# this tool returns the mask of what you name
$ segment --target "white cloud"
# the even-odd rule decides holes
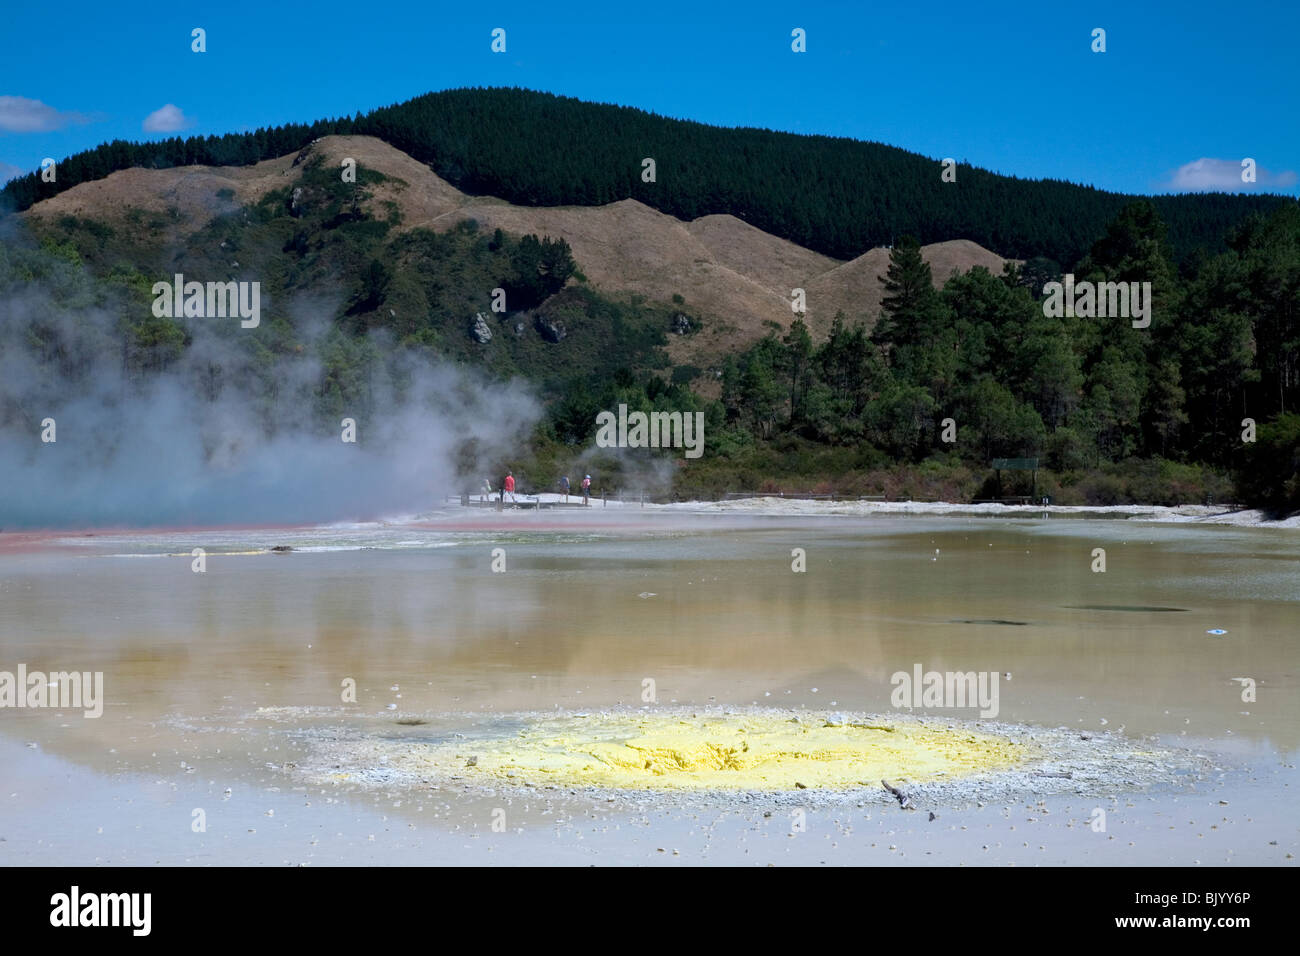
[[[26,172],[19,167],[0,161],[0,186],[15,178],[22,175]]]
[[[1293,170],[1274,173],[1261,166],[1256,167],[1256,183],[1242,182],[1243,165],[1241,159],[1218,159],[1202,158],[1183,165],[1173,172],[1163,186],[1170,190],[1188,192],[1215,191],[1239,192],[1261,187],[1290,188],[1297,183],[1297,174]]]
[[[143,122],[143,129],[147,132],[172,132],[184,129],[193,125],[193,121],[184,115],[181,109],[169,103],[149,114]]]
[[[0,131],[21,133],[48,132],[70,125],[87,122],[88,118],[77,112],[62,112],[38,100],[17,96],[0,96]]]

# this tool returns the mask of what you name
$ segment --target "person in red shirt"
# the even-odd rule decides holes
[[[581,488],[583,495],[583,502],[584,506],[589,506],[589,496],[591,481],[591,475],[586,475],[581,484]]]
[[[509,494],[512,503],[515,499],[514,490],[515,492],[515,483],[512,472],[508,472],[504,482],[504,494]]]

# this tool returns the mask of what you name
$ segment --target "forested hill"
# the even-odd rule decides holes
[[[36,172],[12,181],[0,193],[1,207],[20,210],[78,184],[133,166],[160,168],[188,165],[248,165],[296,151],[317,137],[332,133],[374,135],[428,164],[442,177],[467,193],[494,195],[521,205],[599,205],[631,197],[686,221],[709,214],[730,213],[761,229],[835,258],[848,259],[909,233],[925,243],[964,238],[1011,258],[1047,257],[1067,265],[1081,258],[1130,197],[1055,180],[1026,180],[959,165],[956,183],[943,183],[937,160],[878,143],[750,129],[729,129],[663,117],[637,109],[599,104],[522,89],[461,89],[428,94],[363,115],[236,134],[136,143],[115,141],[61,161],[55,183],[43,182]],[[1224,235],[1250,212],[1266,212],[1293,200],[1278,196],[1207,194],[1156,197],[1153,202],[1166,225],[1174,257],[1181,262],[1199,251],[1223,252]],[[642,182],[642,162],[655,159],[655,182]]]

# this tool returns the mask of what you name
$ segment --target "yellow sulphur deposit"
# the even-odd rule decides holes
[[[617,713],[533,720],[513,737],[418,746],[387,752],[387,766],[399,770],[455,776],[467,781],[632,789],[735,789],[739,790],[840,789],[862,786],[879,787],[881,779],[927,782],[1016,767],[1037,754],[1032,746],[955,722],[925,721],[898,716],[832,720],[808,714],[645,715]]]

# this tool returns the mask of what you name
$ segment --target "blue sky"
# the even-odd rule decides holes
[[[871,139],[1024,177],[1054,177],[1137,194],[1213,187],[1300,194],[1299,4],[1291,3],[997,3],[771,2],[519,3],[225,3],[73,3],[9,5],[0,37],[0,179],[111,139],[221,133],[363,111],[433,90],[467,86],[523,86],[728,126],[752,126]],[[1253,157],[1260,169],[1257,185],[1240,184],[1240,162]],[[490,52],[492,28],[506,29],[507,53]],[[207,30],[207,53],[192,53],[190,30]],[[791,29],[807,32],[807,53],[791,52]],[[1092,30],[1106,29],[1106,53],[1092,53]]]

